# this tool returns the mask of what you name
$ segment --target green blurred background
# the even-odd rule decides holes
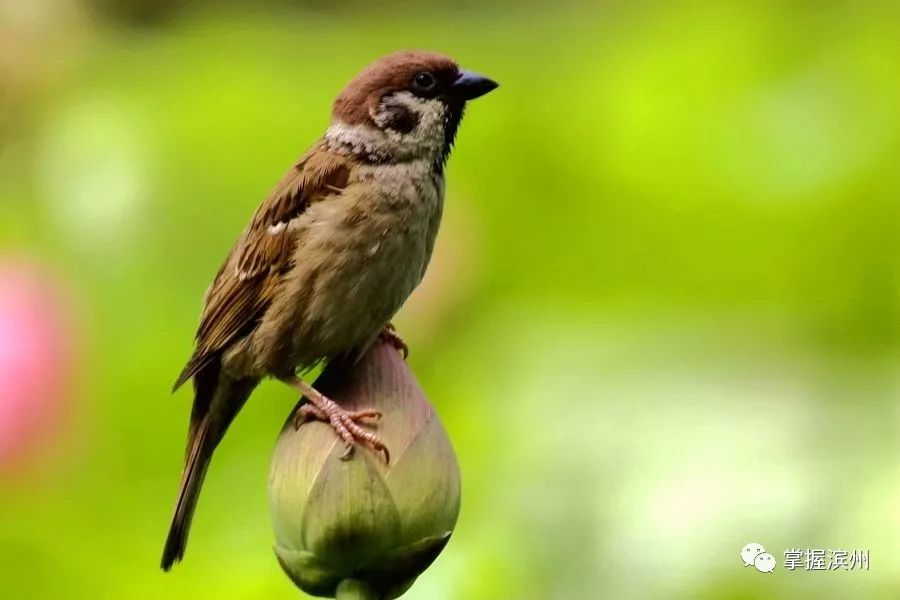
[[[199,507],[185,563],[166,576],[157,567],[180,473],[191,395],[167,391],[189,354],[203,291],[255,207],[287,167],[326,128],[331,100],[353,73],[381,54],[408,47],[442,51],[502,82],[501,90],[471,105],[449,167],[445,220],[430,273],[395,322],[412,347],[411,364],[453,438],[463,471],[463,508],[457,531],[444,553],[406,596],[411,599],[752,598],[896,598],[900,589],[900,201],[900,7],[894,2],[759,1],[755,2],[399,2],[178,2],[174,0],[0,0],[0,587],[7,598],[296,598],[274,558],[266,498],[268,459],[280,426],[297,399],[286,387],[270,382],[259,388],[216,455]],[[785,572],[785,548],[870,549],[870,572]],[[749,541],[763,544],[780,564],[770,576],[743,567],[738,552]]]

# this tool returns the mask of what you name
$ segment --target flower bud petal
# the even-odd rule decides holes
[[[328,424],[309,421],[296,430],[290,420],[282,431],[272,458],[269,489],[270,506],[276,539],[275,550],[283,569],[300,588],[313,595],[332,596],[340,590],[357,598],[359,590],[371,590],[379,598],[394,598],[406,591],[418,575],[431,564],[449,540],[459,514],[460,478],[456,458],[443,426],[399,353],[387,344],[376,344],[358,363],[331,363],[316,384],[316,388],[348,410],[373,409],[383,412],[376,432],[391,451],[392,461],[387,465],[382,456],[357,445],[350,460],[341,460],[345,447]]]

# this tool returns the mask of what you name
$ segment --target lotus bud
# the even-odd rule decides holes
[[[299,588],[313,596],[374,600],[398,598],[435,559],[448,542],[459,514],[460,476],[457,460],[444,428],[399,352],[389,344],[376,343],[358,363],[332,363],[316,382],[316,388],[348,410],[376,409],[382,413],[377,432],[390,451],[391,463],[386,463],[383,455],[357,445],[349,459],[342,460],[346,447],[328,424],[312,420],[296,428],[290,418],[281,432],[272,458],[269,482],[269,505],[275,533],[275,552],[284,570]]]

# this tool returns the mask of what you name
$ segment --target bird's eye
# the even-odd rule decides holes
[[[436,84],[436,80],[433,74],[429,72],[422,72],[415,75],[413,82],[413,88],[417,91],[428,92],[433,90]]]

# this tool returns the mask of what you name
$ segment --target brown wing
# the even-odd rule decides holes
[[[174,385],[175,390],[213,361],[234,342],[250,333],[256,326],[273,298],[283,275],[291,265],[297,235],[288,223],[302,215],[311,204],[341,192],[347,183],[350,167],[345,158],[314,147],[283,178],[272,193],[262,204],[221,268],[208,292],[196,339],[196,350]]]

